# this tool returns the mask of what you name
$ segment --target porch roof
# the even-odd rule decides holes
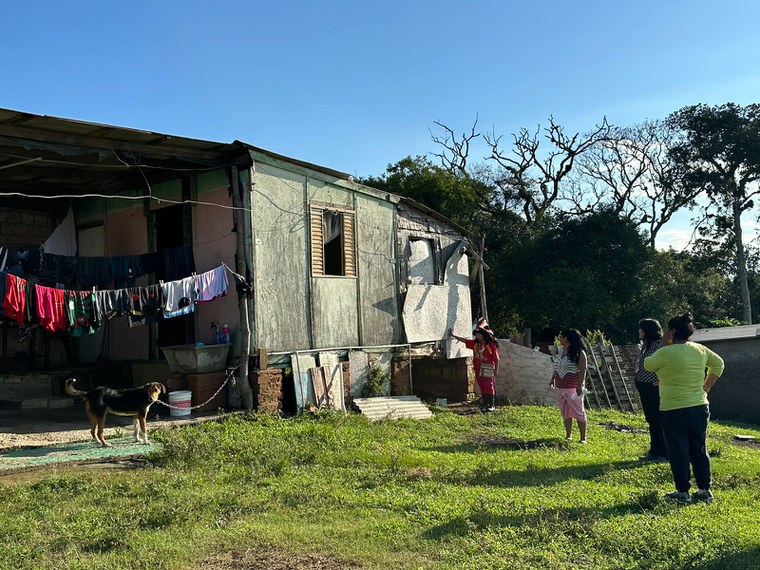
[[[94,193],[114,195],[144,187],[147,180],[152,184],[230,165],[249,166],[250,158],[246,149],[240,143],[223,143],[180,137],[147,131],[29,113],[0,108],[0,197],[9,198],[33,195],[42,196],[81,195]]]

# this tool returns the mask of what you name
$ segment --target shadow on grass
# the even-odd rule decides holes
[[[425,533],[426,539],[439,540],[452,536],[463,536],[474,531],[497,527],[518,527],[530,532],[546,533],[545,531],[560,528],[562,533],[583,535],[598,521],[651,510],[657,502],[656,495],[648,492],[625,503],[605,508],[579,506],[563,508],[554,507],[546,508],[530,514],[507,514],[495,513],[489,509],[474,510],[470,515],[455,518],[446,523],[428,529]]]
[[[431,451],[446,453],[500,452],[505,451],[519,451],[541,449],[569,450],[573,448],[572,443],[563,439],[551,438],[543,438],[532,440],[522,440],[508,437],[483,434],[474,434],[469,441],[457,444],[427,448]]]
[[[473,485],[513,487],[551,486],[571,479],[588,480],[595,479],[603,475],[614,471],[641,467],[643,462],[635,460],[580,465],[576,466],[547,467],[533,468],[529,465],[527,469],[496,471],[473,479]]]
[[[760,547],[757,547],[747,550],[723,555],[712,561],[691,566],[692,570],[755,570],[760,568]]]

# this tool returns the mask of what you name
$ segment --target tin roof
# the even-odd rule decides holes
[[[142,187],[146,180],[155,183],[233,164],[251,164],[247,149],[238,143],[222,143],[174,136],[148,131],[28,113],[0,108],[0,191],[6,195],[79,195],[91,193],[113,194]]]
[[[240,141],[224,143],[164,134],[150,131],[70,119],[0,108],[0,195],[6,205],[13,200],[22,200],[26,197],[79,196],[93,193],[115,195],[144,187],[146,183],[154,184],[233,165],[248,167],[252,164],[251,150],[343,180],[354,181],[349,174],[275,153]],[[383,193],[386,198],[400,200],[450,225],[465,235],[471,235],[468,231],[442,215],[411,199]],[[354,182],[355,190],[366,193],[381,194],[376,190]]]

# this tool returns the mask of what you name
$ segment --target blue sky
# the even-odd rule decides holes
[[[450,1],[318,2],[133,0],[129,2],[43,2],[31,0],[4,5],[0,47],[0,107],[226,142],[237,139],[290,156],[360,176],[375,175],[402,157],[435,151],[429,131],[436,119],[462,132],[479,116],[481,128],[507,136],[521,127],[533,128],[551,115],[569,130],[585,131],[604,116],[619,126],[662,117],[683,106],[696,103],[755,102],[760,91],[760,35],[757,31],[760,5],[749,1],[546,1],[456,2]]]

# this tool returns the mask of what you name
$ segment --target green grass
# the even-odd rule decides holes
[[[610,421],[645,429],[643,416],[613,412],[590,412],[588,446],[566,441],[556,408],[509,407],[490,415],[461,416],[440,409],[432,420],[369,423],[363,416],[334,414],[283,420],[254,415],[151,435],[164,442],[164,449],[150,456],[150,468],[132,471],[49,471],[36,482],[0,486],[0,568],[78,569],[193,568],[216,553],[262,548],[300,555],[313,554],[367,568],[518,569],[524,568],[663,569],[760,569],[760,449],[733,442],[735,432],[760,436],[757,428],[712,423],[707,444],[713,461],[715,503],[678,506],[665,501],[661,494],[673,488],[668,465],[642,464],[635,459],[646,451],[648,435],[604,429],[597,424]]]

